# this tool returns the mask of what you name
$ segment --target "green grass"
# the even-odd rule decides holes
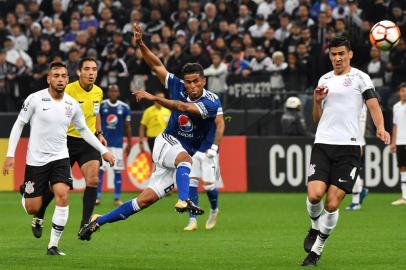
[[[49,207],[42,239],[36,239],[32,236],[30,226],[31,218],[25,214],[20,205],[20,196],[16,193],[0,193],[0,269],[234,269],[301,269],[299,264],[306,255],[302,246],[304,237],[310,223],[307,217],[305,207],[305,194],[250,193],[242,194],[220,194],[220,213],[218,225],[213,231],[204,231],[204,225],[207,214],[199,219],[199,230],[192,232],[182,232],[188,216],[175,213],[173,206],[176,199],[175,194],[125,221],[103,226],[100,232],[94,234],[90,242],[82,242],[76,239],[81,211],[81,194],[75,193],[70,194],[70,218],[60,243],[60,248],[68,255],[64,257],[50,257],[45,255],[50,229],[50,221],[54,207]],[[338,225],[326,244],[325,251],[317,269],[339,270],[352,269],[406,269],[406,214],[406,207],[394,207],[389,204],[398,195],[392,194],[369,194],[363,208],[357,212],[341,211]],[[104,194],[102,205],[97,207],[95,212],[103,213],[113,208],[111,194]],[[208,205],[205,194],[201,194],[201,204],[207,211]],[[123,194],[124,199],[132,198],[132,194]],[[349,197],[344,202],[345,207],[349,201]]]

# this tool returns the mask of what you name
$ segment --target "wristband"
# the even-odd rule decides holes
[[[218,145],[212,144],[210,149],[211,149],[217,152],[218,150]]]
[[[96,137],[100,136],[98,135],[103,135],[103,131],[99,130],[101,131],[96,131],[95,134]]]

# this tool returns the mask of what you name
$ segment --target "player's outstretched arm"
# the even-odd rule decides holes
[[[391,143],[390,147],[391,153],[395,153],[396,151],[396,146],[397,130],[397,126],[394,122],[393,125],[392,130]]]
[[[145,91],[141,90],[136,90],[132,93],[136,98],[137,102],[139,102],[144,99],[154,102],[156,102],[162,106],[171,110],[174,110],[182,112],[186,112],[200,116],[201,114],[198,107],[195,103],[189,103],[183,102],[176,100],[171,100],[161,97],[153,95]]]
[[[218,152],[218,147],[223,137],[225,126],[224,115],[222,114],[218,114],[215,119],[214,121],[216,126],[215,137],[212,146],[207,150],[206,155],[210,158],[217,156]]]
[[[77,104],[78,109],[77,107],[75,114],[72,119],[72,122],[74,126],[79,132],[84,140],[88,143],[94,148],[100,152],[104,160],[110,164],[110,166],[114,166],[115,160],[114,155],[101,143],[91,131],[86,124],[84,116],[79,106],[79,104]]]
[[[370,112],[373,121],[376,128],[376,136],[380,139],[386,144],[390,144],[390,137],[389,133],[385,130],[384,124],[384,120],[382,112],[377,98],[370,98],[366,100],[366,104]]]
[[[155,73],[162,84],[165,85],[165,80],[167,76],[168,72],[164,65],[163,64],[157,56],[153,54],[149,48],[145,45],[142,39],[142,32],[140,27],[139,24],[135,23],[133,25],[133,38],[136,44],[138,44],[140,48],[144,60],[148,65],[154,73]]]
[[[322,106],[322,101],[324,100],[328,93],[328,88],[323,86],[317,86],[314,91],[313,100],[313,109],[312,114],[314,123],[317,125],[320,120],[323,111]]]
[[[10,134],[8,148],[5,161],[4,160],[3,169],[3,175],[7,175],[8,174],[10,169],[13,168],[14,164],[14,160],[15,152],[17,145],[21,136],[21,134],[26,123],[18,117],[14,124]]]

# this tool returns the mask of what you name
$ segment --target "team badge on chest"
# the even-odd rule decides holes
[[[346,87],[350,87],[352,85],[352,81],[351,78],[347,77],[348,78],[345,78],[343,85]]]
[[[65,106],[65,115],[69,118],[73,117],[72,116],[72,107],[70,106]]]

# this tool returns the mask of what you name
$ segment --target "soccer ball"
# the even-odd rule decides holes
[[[384,20],[377,23],[371,28],[369,36],[370,41],[372,45],[378,48],[378,49],[386,51],[391,49],[396,46],[399,42],[401,36],[399,27],[393,22],[388,20]]]

